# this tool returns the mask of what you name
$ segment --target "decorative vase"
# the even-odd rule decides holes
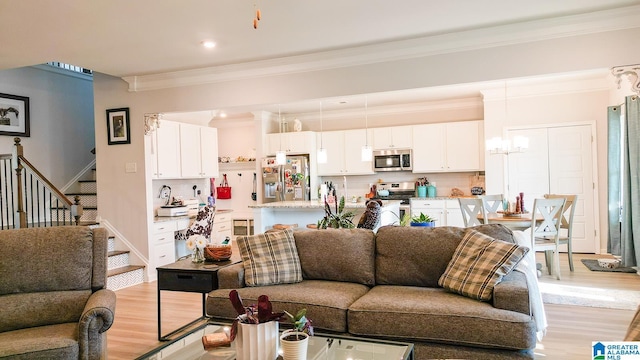
[[[192,262],[195,263],[200,263],[204,262],[204,256],[203,249],[197,248],[197,246],[194,250],[194,252],[192,258]]]
[[[284,360],[307,360],[307,355],[308,342],[309,335],[305,333],[291,330],[287,330],[280,335],[280,339],[282,350],[282,355]]]
[[[235,339],[236,357],[237,360],[274,360],[278,355],[278,344],[279,334],[277,321],[270,321],[265,323],[255,324],[238,323],[238,331]]]

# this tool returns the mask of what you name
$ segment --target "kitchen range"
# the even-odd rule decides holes
[[[396,183],[380,183],[376,185],[377,192],[376,193],[376,198],[383,200],[400,200],[400,218],[402,218],[406,212],[408,214],[410,210],[410,198],[415,197],[416,186],[414,182],[400,182]]]

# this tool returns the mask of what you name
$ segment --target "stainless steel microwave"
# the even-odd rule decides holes
[[[394,149],[392,150],[379,150],[373,151],[373,171],[408,171],[412,170],[412,149],[404,149],[400,150]]]

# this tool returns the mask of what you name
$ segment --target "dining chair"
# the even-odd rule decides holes
[[[487,213],[496,213],[499,211],[503,210],[503,200],[504,198],[503,194],[493,194],[491,195],[485,195],[481,197],[482,201],[483,201],[483,205]]]
[[[574,271],[573,261],[572,256],[572,235],[573,223],[577,201],[577,195],[546,194],[543,196],[546,198],[565,198],[565,204],[562,216],[562,221],[560,226],[561,232],[559,237],[561,241],[566,241],[567,245],[567,249],[570,271]]]
[[[532,212],[531,229],[531,241],[532,247],[535,251],[542,250],[545,252],[545,261],[549,274],[552,274],[551,268],[553,262],[554,271],[557,279],[560,280],[559,246],[568,243],[566,239],[560,240],[560,226],[565,204],[565,198],[551,198],[547,199],[535,199]]]
[[[483,204],[483,200],[479,198],[458,198],[459,203],[462,214],[464,225],[465,227],[469,227],[478,225],[482,225],[484,223],[488,223],[487,218],[487,212],[486,212]],[[482,217],[483,220],[478,219]]]

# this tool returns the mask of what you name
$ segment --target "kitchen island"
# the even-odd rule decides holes
[[[297,224],[301,228],[306,228],[307,224],[316,224],[325,214],[324,207],[324,203],[317,200],[309,201],[285,201],[250,205],[249,207],[253,209],[254,217],[254,229],[255,233],[262,233],[267,230],[271,229],[274,224]],[[379,226],[395,224],[399,223],[400,200],[385,200],[383,203],[381,220]],[[353,219],[354,224],[357,224],[366,207],[365,202],[347,202],[345,205],[345,210],[350,211],[354,211],[356,214]],[[330,204],[332,212],[335,212],[335,204]]]

